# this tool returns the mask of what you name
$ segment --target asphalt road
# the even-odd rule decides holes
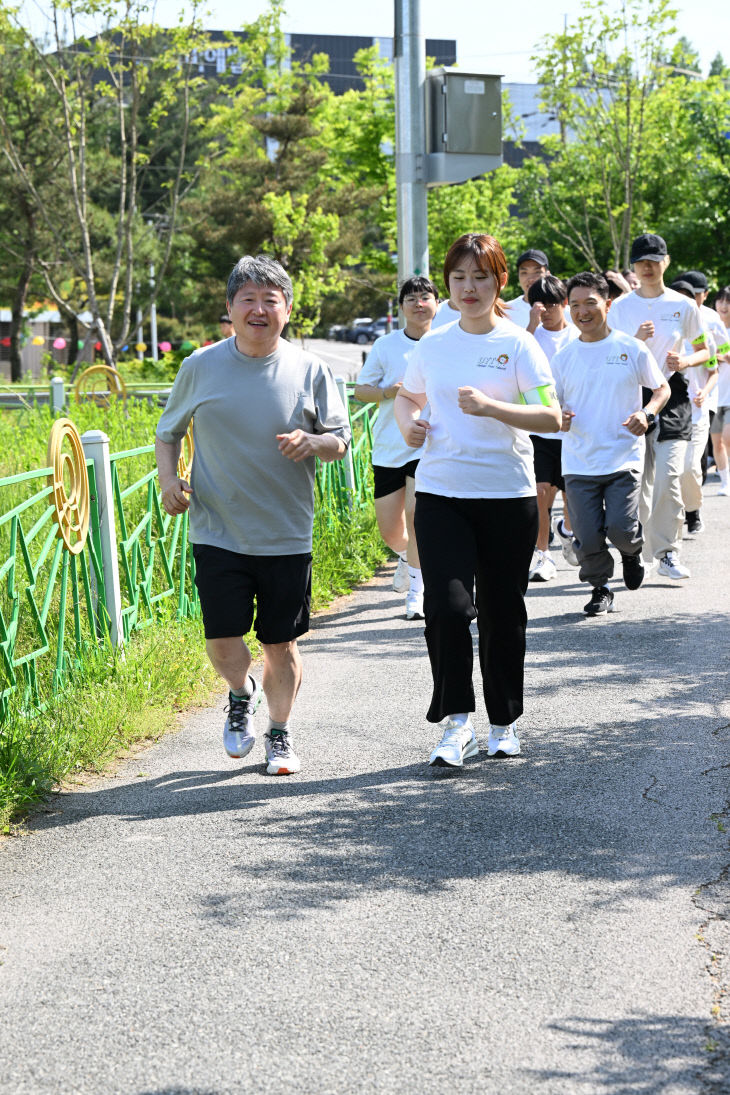
[[[477,756],[458,772],[425,765],[435,734],[424,718],[430,684],[421,624],[403,620],[402,599],[388,587],[392,567],[319,618],[303,645],[306,676],[295,715],[302,774],[278,779],[263,775],[261,745],[242,763],[227,760],[220,744],[223,703],[192,715],[182,728],[104,777],[56,794],[22,837],[3,843],[0,856],[0,1076],[3,1095],[236,1095],[240,1093],[413,1093],[717,1095],[730,1091],[728,980],[728,617],[727,582],[730,500],[716,497],[716,482],[707,485],[707,531],[684,545],[692,580],[678,584],[655,578],[634,594],[617,587],[615,614],[588,621],[580,610],[588,595],[560,556],[558,580],[531,590],[527,706],[521,725],[523,756],[505,762]],[[482,740],[488,730],[481,697],[474,720]]]
[[[363,358],[369,353],[371,346],[360,346],[348,343],[319,339],[307,339],[299,341],[301,345],[316,354],[330,366],[335,377],[341,377],[348,381],[354,381],[357,377],[362,366]]]

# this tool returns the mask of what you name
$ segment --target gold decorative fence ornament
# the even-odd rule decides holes
[[[185,436],[182,441],[181,451],[177,467],[178,477],[190,482],[190,476],[194,455],[195,448],[193,432],[193,422],[191,421]]]
[[[58,536],[72,554],[80,554],[87,539],[90,513],[90,494],[87,467],[80,435],[70,418],[57,419],[52,428],[48,444],[47,463],[53,470],[47,481],[52,490],[52,501],[55,511],[53,516],[58,526]],[[63,450],[66,442],[70,445],[70,452]]]
[[[93,365],[86,369],[78,376],[74,386],[74,394],[76,402],[89,400],[102,407],[108,407],[112,399],[119,399],[126,400],[127,395],[125,382],[117,370],[105,365]]]

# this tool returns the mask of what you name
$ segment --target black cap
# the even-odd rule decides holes
[[[521,254],[518,258],[516,264],[517,270],[525,262],[532,261],[549,270],[549,263],[547,257],[543,251],[535,249],[529,249]]]
[[[232,323],[230,316],[226,313],[219,316],[219,323]]]
[[[679,279],[689,283],[693,288],[694,293],[708,291],[709,287],[706,276],[700,271],[694,270],[690,270],[679,275]]]
[[[668,255],[666,243],[662,237],[658,235],[647,233],[639,236],[635,238],[632,244],[630,258],[630,262],[633,263],[644,260],[661,261]]]
[[[671,283],[670,288],[675,291],[690,295],[694,298],[695,290],[694,286],[685,278],[683,277],[677,279]]]

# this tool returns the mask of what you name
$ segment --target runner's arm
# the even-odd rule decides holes
[[[470,386],[460,387],[458,391],[458,401],[460,409],[466,414],[494,418],[509,426],[535,433],[558,432],[561,427],[562,415],[553,385],[545,385],[522,394],[523,403],[517,404],[494,400],[481,391]]]
[[[425,440],[430,424],[420,417],[421,413],[427,402],[425,393],[413,393],[401,387],[398,392],[395,400],[394,413],[396,421],[407,445],[414,448],[420,448]]]
[[[192,489],[187,481],[178,476],[177,469],[181,448],[181,441],[169,443],[155,437],[155,450],[161,494],[161,502],[166,512],[172,515],[177,515],[186,511],[190,503],[186,496],[193,493]]]

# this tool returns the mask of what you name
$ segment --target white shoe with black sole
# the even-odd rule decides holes
[[[447,767],[462,767],[464,760],[478,753],[478,745],[475,733],[470,720],[465,723],[458,723],[450,719],[445,724],[442,738],[431,754],[429,762],[430,766]]]

